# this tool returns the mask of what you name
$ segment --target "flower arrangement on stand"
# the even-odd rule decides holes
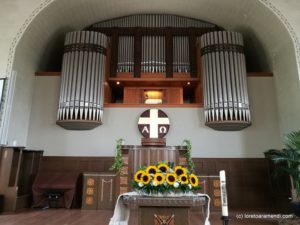
[[[138,193],[146,195],[155,195],[159,196],[176,195],[186,195],[191,194],[196,191],[200,189],[198,178],[195,174],[190,172],[187,168],[180,166],[175,166],[175,167],[170,164],[162,162],[155,165],[151,165],[147,167],[142,167],[136,172],[134,176],[134,180],[132,186]]]

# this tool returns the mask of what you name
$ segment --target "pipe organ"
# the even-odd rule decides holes
[[[201,107],[204,94],[204,108],[206,125],[217,130],[237,130],[242,129],[250,125],[250,114],[246,80],[246,70],[242,36],[238,33],[225,31],[213,24],[194,19],[172,15],[148,14],[144,15],[133,15],[100,22],[87,27],[83,31],[73,32],[66,35],[62,70],[61,89],[58,113],[57,124],[67,129],[91,129],[102,124],[103,103],[126,104],[167,104],[179,106],[186,104],[196,104]],[[149,93],[159,93],[159,101],[151,101]]]
[[[117,71],[120,72],[133,72],[134,66],[134,37],[132,36],[121,36],[119,37],[118,54],[118,66]]]
[[[175,15],[157,14],[139,14],[137,15],[132,15],[109,20],[96,23],[91,26],[93,28],[111,28],[115,27],[124,28],[134,28],[138,27],[145,28],[151,28],[155,27],[162,28],[166,28],[170,27],[175,28],[191,27],[196,28],[213,28],[217,25],[196,19],[185,17]]]
[[[165,72],[165,63],[166,65],[165,58],[165,40],[163,36],[143,36],[142,39],[142,54],[141,71],[147,73],[158,73]]]
[[[111,37],[112,53],[112,60],[110,76],[117,77],[121,74],[126,76],[130,75],[133,77],[144,77],[148,75],[158,73],[157,76],[162,74],[167,77],[173,77],[173,73],[186,73],[191,75],[191,77],[197,77],[196,58],[196,38],[209,31],[213,31],[218,29],[216,25],[199,20],[173,15],[150,14],[144,15],[135,15],[118,18],[97,23],[86,28],[86,30],[97,31],[104,33]],[[119,48],[115,48],[116,44]]]
[[[75,31],[67,34],[65,38],[64,53],[63,58],[59,106],[57,118],[57,124],[67,129],[78,130],[84,130],[91,129],[102,124],[103,105],[104,97],[104,77],[106,57],[107,37],[102,33],[90,31]]]
[[[190,72],[189,50],[189,40],[188,36],[177,36],[173,37],[173,71],[176,72],[186,72],[184,73]]]
[[[240,130],[250,125],[251,124],[248,94],[247,90],[246,71],[245,59],[243,47],[243,40],[242,35],[236,32],[219,31],[205,34],[201,38],[201,50],[203,70],[204,90],[204,109],[206,125],[217,130]]]

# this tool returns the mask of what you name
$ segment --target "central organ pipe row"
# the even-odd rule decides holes
[[[142,52],[141,67],[141,71],[145,73],[161,73],[166,72],[165,36],[142,36]],[[173,36],[173,72],[186,73],[190,72],[189,45],[189,40],[188,36]],[[119,36],[118,57],[118,63],[117,72],[134,72],[134,36]]]
[[[166,65],[165,56],[165,38],[162,36],[143,36],[142,39],[142,60],[141,64],[142,68],[141,67],[142,72],[152,73],[165,72]]]

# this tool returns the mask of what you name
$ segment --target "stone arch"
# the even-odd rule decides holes
[[[138,13],[160,13],[175,14],[200,19],[220,25],[226,29],[240,31],[247,37],[251,48],[257,50],[255,57],[260,57],[263,62],[265,68],[271,69],[274,73],[281,133],[296,129],[300,126],[299,118],[300,108],[297,103],[300,97],[300,89],[298,71],[300,63],[300,46],[298,38],[293,28],[283,14],[268,0],[245,1],[239,0],[218,1],[214,0],[192,0],[187,2],[179,0],[156,0],[149,2],[144,2],[137,0],[122,1],[114,0],[108,1],[102,0],[88,0],[83,3],[79,0],[45,0],[31,13],[17,33],[10,48],[6,72],[8,77],[14,69],[23,77],[18,81],[21,89],[15,95],[15,99],[19,98],[18,102],[27,101],[30,106],[32,93],[24,91],[33,88],[34,81],[33,74],[36,70],[43,68],[43,60],[50,58],[51,49],[57,44],[61,44],[61,36],[69,31],[79,29],[98,21],[111,18]],[[30,112],[29,107],[21,119],[17,119],[28,131]],[[293,104],[292,108],[286,107],[289,100]],[[11,116],[16,117],[17,113]],[[22,83],[25,79],[27,83]]]

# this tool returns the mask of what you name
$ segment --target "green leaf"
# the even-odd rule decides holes
[[[186,139],[185,140],[184,138],[183,143],[187,148],[186,159],[187,157],[187,167],[189,170],[189,171],[193,173],[194,171],[195,173],[195,167],[194,163],[192,159],[192,152],[191,154],[192,149],[192,145],[190,140]]]
[[[123,165],[122,154],[121,152],[122,144],[124,140],[124,139],[121,138],[116,141],[115,151],[116,153],[115,152],[115,157],[114,162],[111,168],[110,169],[115,171],[118,172],[120,171]]]
[[[285,144],[287,148],[288,149],[278,150],[272,149],[265,152],[266,157],[270,158],[274,163],[279,164],[277,165],[279,166],[275,167],[275,172],[272,176],[277,176],[281,173],[283,173],[287,174],[291,176],[293,180],[294,186],[299,197],[300,195],[300,131],[296,131],[288,134],[285,138]]]
[[[298,131],[292,132],[287,135],[286,134],[285,140],[285,144],[288,148],[293,149],[299,152],[300,150],[300,130]]]

